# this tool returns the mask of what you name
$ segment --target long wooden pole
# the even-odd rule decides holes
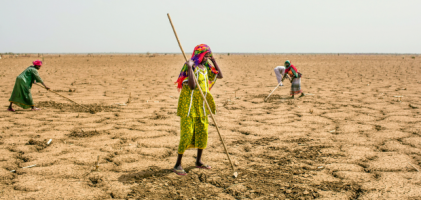
[[[266,98],[264,101],[266,102],[266,101],[271,95],[279,86],[279,83]]]
[[[89,110],[89,109],[82,105],[74,101],[73,100],[66,97],[58,93],[51,90],[48,90],[47,88],[47,91],[54,93],[72,102],[84,108]],[[43,88],[46,89],[45,87],[42,86],[38,84],[34,83],[34,84]]]
[[[219,128],[214,117],[212,113],[212,111],[206,99],[196,78],[193,73],[193,75],[192,76],[200,92],[201,96],[203,99],[209,111],[211,117],[214,123],[221,141],[225,150],[227,156],[232,168],[234,172],[234,177],[237,177],[238,175],[233,164],[231,160],[228,152],[224,141],[220,133]],[[182,47],[179,39],[173,24],[170,16],[168,12],[167,14],[168,18],[172,27],[174,33],[180,48],[187,63],[188,60]],[[189,76],[190,78],[190,75]]]
[[[280,86],[279,83],[278,84],[272,91],[265,99],[264,102],[268,101],[267,100],[278,87]],[[289,78],[288,74],[283,75],[287,77]],[[282,83],[283,78],[281,81]]]

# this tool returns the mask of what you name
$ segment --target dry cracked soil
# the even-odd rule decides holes
[[[224,72],[224,79],[218,80],[212,92],[218,108],[216,119],[239,176],[234,176],[214,126],[210,119],[208,148],[204,152],[203,161],[213,167],[210,171],[193,167],[197,151],[190,150],[185,153],[183,164],[188,176],[177,176],[171,170],[175,163],[179,138],[179,117],[176,116],[178,93],[174,83],[184,62],[181,54],[153,55],[60,55],[44,55],[45,63],[39,74],[52,90],[79,103],[75,104],[38,86],[33,86],[32,93],[36,105],[43,110],[36,112],[17,108],[15,113],[6,111],[15,79],[37,56],[3,57],[0,61],[0,99],[3,104],[0,113],[0,198],[7,199],[421,199],[421,123],[421,69],[421,56],[399,55],[304,54],[266,55],[249,54],[239,55],[216,54],[215,58]],[[264,103],[265,98],[277,84],[273,69],[288,59],[303,73],[302,88],[307,95],[301,98],[289,99],[290,82],[286,82]],[[98,170],[96,163],[99,157]]]

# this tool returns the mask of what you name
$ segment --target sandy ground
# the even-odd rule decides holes
[[[53,90],[90,108],[94,112],[89,112],[56,95],[36,86],[32,90],[34,101],[43,110],[34,112],[16,107],[16,114],[6,111],[16,77],[37,57],[4,58],[0,60],[0,99],[3,104],[0,111],[0,198],[9,199],[237,199],[421,199],[421,158],[421,102],[421,56],[403,55],[217,55],[216,59],[224,72],[225,78],[218,81],[212,91],[218,107],[217,121],[239,174],[235,180],[214,125],[210,126],[208,147],[204,153],[204,162],[212,166],[212,170],[194,169],[196,151],[188,150],[182,163],[189,176],[180,177],[171,172],[176,160],[179,137],[179,119],[176,115],[178,92],[173,84],[183,63],[183,56],[171,55],[47,55],[39,74]],[[262,101],[277,84],[272,68],[283,63],[288,58],[303,73],[302,88],[308,95],[296,100],[289,99],[289,81],[275,92],[268,102]],[[99,172],[94,170],[99,155]],[[50,138],[51,144],[45,145]]]

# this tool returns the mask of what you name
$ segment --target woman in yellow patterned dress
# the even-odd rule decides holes
[[[203,92],[213,114],[215,114],[216,108],[215,103],[210,91],[217,79],[223,78],[222,72],[212,55],[210,47],[204,44],[202,44],[195,47],[191,60],[187,61],[184,65],[177,81],[179,92],[181,89],[178,105],[177,115],[181,117],[180,124],[180,141],[178,151],[178,158],[173,170],[177,175],[187,175],[181,165],[182,156],[186,149],[197,148],[196,168],[211,169],[211,166],[204,164],[201,159],[203,151],[207,146],[208,134],[208,116],[210,112],[207,107],[193,78],[189,78],[190,75],[194,75],[198,81],[199,85]],[[214,67],[210,64],[209,59],[213,63]]]

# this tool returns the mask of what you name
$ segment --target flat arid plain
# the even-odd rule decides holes
[[[183,162],[188,176],[178,176],[171,171],[176,161],[179,138],[179,117],[176,116],[178,93],[174,83],[184,62],[181,54],[153,55],[55,55],[44,55],[44,64],[39,72],[46,84],[54,91],[83,105],[87,110],[34,84],[32,91],[35,104],[41,111],[24,110],[15,106],[16,113],[6,111],[16,77],[39,56],[10,58],[5,56],[0,60],[0,175],[0,198],[7,199],[245,199],[421,199],[421,114],[421,57],[417,55],[367,55],[333,54],[237,55],[217,54],[215,57],[224,74],[211,91],[217,104],[217,122],[239,175],[235,179],[212,119],[210,120],[208,148],[204,152],[202,161],[212,166],[212,170],[196,169],[195,164],[196,150],[187,150]],[[264,103],[265,98],[277,84],[273,69],[289,59],[303,75],[302,88],[307,95],[296,99],[289,99],[290,82],[286,82]]]

